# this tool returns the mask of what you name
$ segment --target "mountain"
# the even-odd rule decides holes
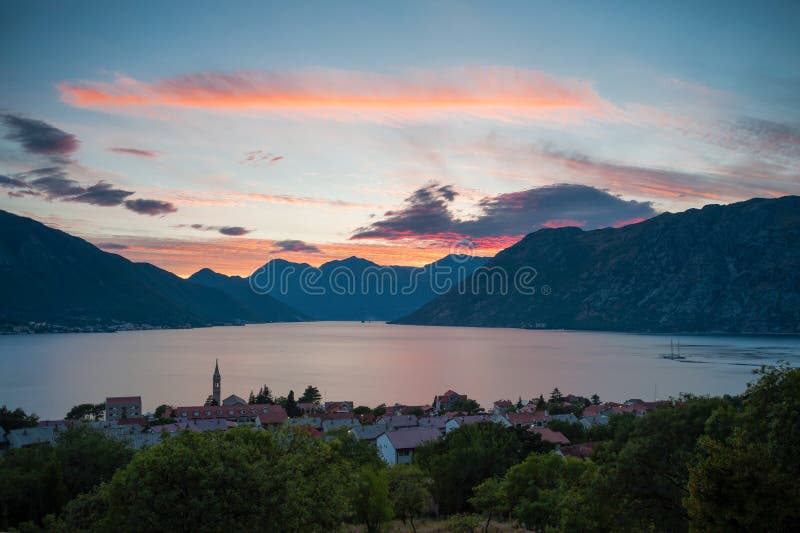
[[[800,197],[791,196],[775,199],[755,199],[725,206],[711,205],[675,214],[666,213],[643,222],[619,228],[583,231],[578,228],[543,229],[529,235],[488,262],[487,269],[495,267],[509,277],[523,267],[533,267],[538,272],[532,283],[535,295],[514,288],[504,295],[482,275],[475,274],[458,287],[396,322],[403,324],[558,328],[653,332],[693,332],[800,333]]]
[[[226,276],[204,269],[191,276],[189,281],[223,290],[228,294],[248,292],[257,300],[256,292],[265,293],[316,320],[391,320],[406,315],[455,285],[485,263],[489,258],[451,255],[422,267],[396,266],[381,266],[367,260],[355,257],[328,262],[316,268],[304,263],[294,263],[281,259],[272,260],[254,272],[250,279]],[[249,286],[252,281],[256,291]]]
[[[303,318],[302,314],[269,297],[262,298],[257,306],[239,300],[220,290],[193,283],[147,263],[134,263],[120,256],[102,251],[86,241],[27,218],[0,210],[0,330],[26,329],[28,322],[46,322],[50,325],[38,329],[99,329],[120,327],[125,323],[135,326],[180,327],[246,322],[295,321]]]

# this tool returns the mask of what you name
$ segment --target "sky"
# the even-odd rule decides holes
[[[34,2],[0,1],[0,208],[85,238],[103,249],[186,276],[204,267],[228,274],[246,275],[275,257],[316,265],[354,255],[383,264],[423,265],[456,250],[490,256],[539,228],[577,226],[587,230],[635,223],[663,212],[800,192],[800,7],[797,2],[432,2]]]

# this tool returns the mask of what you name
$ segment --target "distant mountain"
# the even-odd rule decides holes
[[[102,251],[86,241],[26,218],[0,210],[0,330],[25,329],[28,322],[44,322],[69,329],[103,329],[129,323],[137,326],[180,327],[245,322],[294,321],[304,319],[302,314],[269,297],[260,298],[257,303],[244,299],[240,300],[224,291],[190,282],[149,264],[132,262],[120,256]]]
[[[223,290],[229,294],[241,294],[249,290],[253,300],[260,298],[249,285],[251,280],[257,291],[269,295],[314,319],[321,320],[392,320],[409,313],[455,285],[486,262],[488,258],[451,255],[422,267],[396,266],[380,266],[367,260],[355,257],[325,263],[317,268],[304,263],[294,263],[279,259],[272,260],[256,271],[250,280],[236,276],[230,277],[204,269],[191,276],[189,281]]]
[[[577,228],[543,229],[529,235],[515,245],[499,253],[486,266],[511,276],[522,267],[533,267],[538,271],[533,283],[535,295],[513,288],[503,295],[487,276],[474,275],[459,288],[434,300],[397,322],[404,324],[555,328],[666,332],[729,332],[800,333],[800,197],[793,196],[774,199],[757,199],[725,206],[712,205],[675,214],[666,213],[635,225],[584,232]]]

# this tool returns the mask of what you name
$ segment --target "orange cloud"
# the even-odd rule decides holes
[[[150,83],[120,76],[110,82],[94,81],[63,82],[58,85],[62,100],[76,107],[114,111],[159,107],[231,111],[295,112],[341,118],[343,113],[352,117],[378,114],[413,118],[441,112],[468,113],[490,119],[502,120],[533,119],[574,119],[576,115],[609,117],[617,113],[616,108],[598,95],[589,82],[554,77],[538,71],[495,66],[436,70],[407,70],[399,76],[339,70],[314,70],[294,72],[245,71],[228,74],[210,72],[193,74],[160,80]]]

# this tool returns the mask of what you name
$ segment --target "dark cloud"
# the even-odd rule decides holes
[[[193,224],[189,225],[180,225],[177,227],[189,227],[193,229],[205,231],[216,231],[227,236],[242,236],[250,233],[253,231],[240,226],[210,226],[202,224]]]
[[[454,200],[457,194],[450,185],[440,185],[436,183],[431,183],[414,191],[405,201],[402,208],[384,213],[385,218],[362,228],[358,228],[351,238],[355,239],[366,238],[400,238],[407,236],[453,232],[457,222],[448,208],[448,204]]]
[[[116,189],[110,184],[103,182],[98,182],[97,184],[87,187],[84,192],[75,196],[65,199],[68,201],[86,203],[101,206],[114,206],[121,205],[127,197],[133,194],[133,192],[120,189]]]
[[[588,229],[613,226],[621,223],[652,217],[655,212],[650,202],[624,200],[605,191],[589,186],[569,184],[558,184],[483,198],[477,205],[480,213],[474,219],[456,219],[449,207],[457,193],[450,187],[433,183],[419,189],[406,199],[403,209],[386,212],[383,219],[356,230],[351,239],[377,239],[428,238],[462,236],[473,238],[513,236],[524,235],[539,228],[572,225]]]
[[[164,201],[149,199],[135,199],[131,200],[126,200],[124,204],[126,208],[137,213],[152,216],[169,214],[177,211],[177,208],[172,203]]]
[[[21,198],[34,196],[41,196],[38,192],[28,189],[23,190],[19,190],[9,191],[7,193],[9,197]]]
[[[225,226],[218,228],[219,233],[230,236],[240,236],[248,234],[252,231],[239,226]]]
[[[51,199],[57,199],[75,196],[86,192],[86,188],[80,185],[77,181],[67,177],[67,173],[58,168],[45,168],[32,171],[27,175],[42,177],[35,177],[28,182],[30,187],[37,190],[45,196]]]
[[[154,158],[159,156],[159,153],[155,151],[132,148],[122,147],[113,147],[108,149],[109,151],[120,154],[137,156],[139,157]]]
[[[275,242],[270,253],[289,252],[322,253],[318,247],[300,240],[281,240]]]
[[[96,247],[106,250],[122,250],[129,249],[129,246],[122,244],[112,243],[108,242],[106,243],[96,243]]]
[[[12,114],[2,114],[0,118],[10,131],[5,135],[6,139],[12,140],[20,143],[25,150],[30,153],[55,156],[66,156],[77,150],[80,143],[76,136],[65,132],[43,121]]]
[[[9,188],[23,188],[28,187],[28,184],[24,181],[20,179],[7,176],[3,175],[0,175],[0,187]]]

